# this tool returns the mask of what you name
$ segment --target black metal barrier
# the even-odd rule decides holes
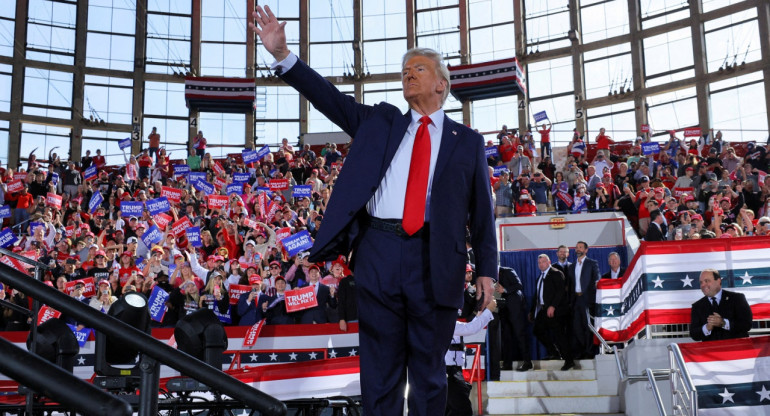
[[[263,416],[284,416],[288,410],[284,403],[258,390],[203,362],[168,345],[125,323],[98,311],[42,283],[19,271],[4,264],[0,264],[0,281],[53,308],[96,330],[101,332],[182,373],[209,386],[213,391],[217,391],[241,402],[250,408],[258,410]],[[87,401],[89,397],[78,397],[79,400]],[[153,395],[156,399],[158,394]]]

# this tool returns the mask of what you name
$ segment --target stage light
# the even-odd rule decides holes
[[[223,325],[212,311],[204,308],[186,316],[179,320],[174,331],[174,335],[178,350],[182,351],[218,369],[222,367],[223,354],[227,347],[228,342],[226,333]]]
[[[116,342],[102,333],[97,331],[96,338],[94,371],[101,376],[138,376],[140,373],[138,369],[138,351],[122,343]],[[150,334],[150,317],[147,305],[147,299],[142,293],[132,292],[123,296],[111,306],[108,314],[125,323],[146,333]]]
[[[61,320],[57,318],[47,320],[37,328],[37,336],[34,342],[34,348],[35,354],[65,370],[72,374],[76,355],[79,353],[79,345],[76,337],[72,330]],[[28,350],[32,350],[31,331],[26,343]]]

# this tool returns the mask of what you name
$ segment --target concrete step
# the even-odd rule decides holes
[[[533,365],[535,370],[559,370],[564,364],[564,360],[533,360]],[[576,369],[589,370],[596,368],[595,360],[576,360]],[[517,362],[516,366],[521,363],[522,362]]]
[[[586,380],[596,380],[596,370],[592,369],[582,370],[574,368],[566,371],[554,370],[531,370],[526,372],[508,371],[501,371],[500,376],[500,381],[546,381],[550,380],[555,381]]]
[[[599,395],[599,384],[597,380],[586,380],[552,381],[545,380],[541,381],[523,381],[487,382],[487,393],[490,398],[509,397],[549,397],[572,396],[595,396]]]
[[[490,398],[487,405],[486,414],[493,415],[507,415],[516,414],[520,415],[543,414],[558,414],[562,413],[575,414],[603,414],[620,412],[620,398],[616,396],[589,396],[587,397],[524,397]]]

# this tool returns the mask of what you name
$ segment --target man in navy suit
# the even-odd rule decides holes
[[[595,356],[593,340],[593,335],[588,326],[586,310],[592,311],[595,304],[596,284],[599,279],[599,269],[597,261],[587,257],[588,244],[580,240],[574,248],[577,260],[568,267],[569,293],[572,306],[572,338],[574,357],[591,359]]]
[[[706,269],[701,272],[699,280],[701,289],[705,296],[692,305],[691,314],[690,337],[696,341],[708,341],[747,337],[752,326],[753,314],[744,294],[722,290],[722,280],[718,271],[714,269]]]
[[[330,260],[349,254],[358,285],[361,386],[365,414],[370,416],[402,414],[407,377],[409,381],[408,413],[413,416],[442,415],[445,408],[447,384],[443,357],[451,341],[457,310],[462,307],[466,253],[465,230],[469,227],[476,263],[478,308],[482,310],[491,299],[498,265],[490,184],[482,137],[470,129],[448,118],[441,108],[450,91],[449,74],[438,53],[427,49],[412,49],[402,59],[403,96],[411,109],[405,114],[391,104],[363,105],[338,90],[288,50],[284,30],[285,22],[279,23],[270,10],[257,7],[251,27],[259,36],[265,48],[276,60],[273,66],[282,79],[296,89],[320,111],[353,139],[348,155],[311,251],[310,261]]]
[[[327,286],[319,282],[320,278],[320,270],[318,266],[314,264],[308,267],[308,281],[305,287],[309,286],[313,286],[317,302],[317,306],[304,310],[300,319],[300,324],[327,323],[326,307],[337,308],[337,300],[335,296],[335,288]]]

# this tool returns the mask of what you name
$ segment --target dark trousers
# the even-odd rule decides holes
[[[506,367],[518,358],[522,360],[531,360],[531,356],[527,331],[527,320],[526,303],[523,297],[517,294],[507,294],[505,298],[506,307],[504,311],[504,321],[503,328],[508,333],[503,336],[504,344],[503,360]],[[514,355],[514,347],[518,353]]]
[[[551,143],[549,142],[545,143],[541,142],[541,160],[545,159],[545,157],[547,157],[551,156]]]
[[[588,357],[592,358],[594,355],[593,335],[588,327],[586,312],[588,306],[588,297],[584,295],[574,297],[572,312],[571,328],[572,350],[575,357]]]
[[[469,394],[473,387],[463,378],[462,368],[458,366],[447,366],[446,369],[448,388],[448,393],[445,416],[472,416],[473,412]]]
[[[444,356],[451,341],[457,315],[456,309],[434,305],[432,285],[429,276],[429,248],[428,236],[403,238],[389,232],[377,230],[364,226],[358,243],[355,268],[359,317],[360,378],[364,412],[368,416],[389,416],[402,414],[407,376],[409,384],[408,408],[410,416],[443,415],[447,397],[447,383]]]
[[[568,339],[568,326],[569,315],[563,316],[555,316],[552,318],[547,317],[547,310],[544,309],[539,312],[535,318],[533,333],[540,343],[546,348],[548,355],[557,356],[560,354],[565,361],[573,360],[573,356]]]

